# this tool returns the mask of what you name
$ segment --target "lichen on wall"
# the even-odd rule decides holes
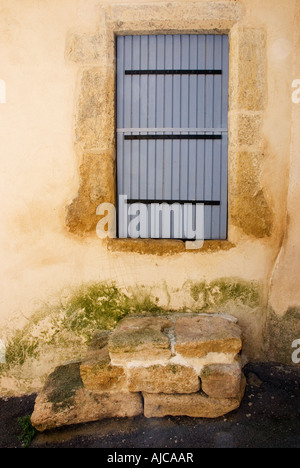
[[[190,282],[190,293],[196,304],[202,303],[202,310],[209,310],[226,306],[229,302],[233,302],[253,308],[258,307],[262,302],[262,296],[261,285],[256,281],[249,282],[234,278],[226,278],[222,279],[218,279],[208,283],[206,282]]]
[[[41,383],[44,377],[51,369],[68,360],[80,359],[96,330],[112,330],[122,318],[129,314],[136,313],[146,313],[157,314],[163,310],[157,303],[157,299],[142,291],[137,287],[126,291],[112,283],[88,283],[64,293],[64,298],[58,295],[55,306],[52,299],[48,304],[42,305],[30,318],[25,326],[17,330],[7,329],[6,338],[6,363],[0,366],[0,394],[6,392],[6,385],[8,393],[33,392]]]
[[[266,77],[266,39],[264,30],[252,28],[237,28],[233,34],[234,42],[234,52],[230,57],[232,73],[229,87],[231,96],[229,151],[231,161],[229,175],[230,180],[229,201],[229,208],[230,222],[241,229],[245,234],[258,238],[271,237],[273,226],[273,214],[265,192],[265,188],[262,179],[265,156],[263,130],[263,118],[267,100]]]
[[[236,160],[236,166],[235,173],[233,177],[235,182],[230,205],[231,220],[233,224],[241,228],[247,234],[259,238],[267,237],[271,235],[273,222],[273,214],[266,199],[260,180],[262,168],[263,152],[243,151],[238,153]]]

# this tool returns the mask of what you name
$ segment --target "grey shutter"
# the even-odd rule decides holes
[[[192,204],[190,222],[195,226],[196,202],[204,204],[204,239],[227,239],[227,157],[228,73],[228,35],[150,35],[148,36],[122,36],[117,38],[117,193],[126,196],[129,204],[140,202],[147,205],[164,202],[171,204],[176,202]],[[187,221],[173,219],[171,213],[164,215],[172,219],[162,218],[162,225],[159,229],[151,225],[150,207],[147,212],[148,220],[140,237],[165,237],[163,226],[171,222],[172,230],[170,237],[177,238],[179,230],[174,224]],[[131,218],[119,208],[119,237],[129,237],[128,224]]]

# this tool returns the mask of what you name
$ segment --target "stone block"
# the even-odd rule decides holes
[[[264,109],[266,101],[266,74],[265,53],[266,41],[264,31],[260,29],[245,28],[240,31],[239,42],[238,62],[239,72],[238,101],[239,110],[259,111]]]
[[[223,353],[238,354],[242,348],[242,340],[241,331],[238,325],[227,319],[217,316],[200,316],[194,317],[184,317],[177,320],[175,328],[176,341],[175,346],[175,351],[184,357],[189,358],[201,358],[211,352],[216,353]]]
[[[99,392],[114,391],[121,391],[126,389],[126,374],[123,367],[111,365],[111,362],[107,345],[105,347],[99,350],[89,351],[87,355],[83,360],[80,367],[80,373],[82,381],[86,389]]]
[[[209,397],[218,398],[235,398],[239,394],[241,385],[241,368],[238,362],[237,364],[214,364],[205,366],[200,376],[201,377],[202,389]]]
[[[34,411],[31,417],[32,424],[38,431],[43,431],[66,425],[69,425],[94,421],[106,418],[119,417],[133,417],[143,413],[143,405],[141,395],[138,393],[121,392],[117,393],[94,393],[84,388],[80,376],[80,362],[59,366],[48,378],[43,390],[36,399]]]
[[[109,351],[113,363],[119,362],[124,363],[132,361],[141,361],[168,360],[171,356],[170,341],[164,330],[172,327],[172,322],[166,318],[156,317],[151,317],[127,318],[121,321],[111,336],[109,342]]]
[[[151,393],[184,393],[182,394],[194,393],[200,390],[200,380],[195,370],[191,367],[174,364],[168,364],[165,366],[159,365],[155,365],[147,367],[128,367],[128,389],[133,392],[137,392],[139,391]]]
[[[95,332],[91,341],[88,349],[88,353],[95,351],[98,351],[108,345],[110,334],[111,336],[112,331],[102,330],[100,330]]]
[[[103,41],[101,35],[95,35],[79,34],[69,33],[67,37],[66,52],[66,56],[72,61],[79,63],[88,63],[93,62],[98,64],[101,59],[101,54],[103,49],[102,45]]]
[[[246,384],[246,380],[244,376],[242,379],[239,395],[235,398],[211,398],[201,392],[192,394],[159,394],[143,393],[144,401],[144,415],[148,418],[154,417],[177,416],[184,416],[204,418],[216,418],[224,415],[238,408],[244,395]]]
[[[230,118],[231,122],[230,131],[230,137],[231,145],[238,146],[245,146],[258,148],[262,148],[262,131],[261,133],[263,118],[263,112],[261,111],[249,112],[236,112],[231,114]]]
[[[97,223],[99,222],[99,217],[96,212],[99,204],[106,202],[113,204],[115,202],[114,183],[114,172],[113,157],[112,153],[104,151],[95,152],[91,151],[84,151],[80,157],[81,160],[79,168],[80,186],[77,195],[68,206],[66,212],[66,217],[65,221],[69,231],[75,234],[80,235],[96,230]]]

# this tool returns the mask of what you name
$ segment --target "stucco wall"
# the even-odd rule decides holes
[[[96,0],[0,0],[0,78],[6,82],[6,104],[0,104],[1,210],[2,219],[0,237],[1,263],[0,339],[8,343],[17,327],[22,331],[31,323],[32,315],[46,304],[50,308],[69,295],[69,289],[94,281],[115,281],[120,288],[141,288],[167,309],[221,309],[238,316],[246,337],[246,352],[249,359],[281,359],[288,363],[291,355],[291,340],[299,338],[293,322],[283,319],[292,307],[297,321],[300,305],[298,278],[300,247],[298,240],[299,226],[299,145],[300,105],[292,102],[292,81],[300,77],[299,50],[299,2],[295,0],[225,0],[190,2],[163,1],[108,2]],[[192,254],[181,249],[136,249],[133,243],[126,247],[100,240],[96,235],[96,205],[102,201],[113,201],[114,191],[114,34],[151,32],[228,32],[230,39],[230,63],[229,224],[229,243],[210,245]],[[50,367],[63,358],[58,352],[53,360],[44,356],[33,375],[31,366],[17,372],[10,371],[2,379],[2,392],[23,392],[25,378],[37,379],[28,387],[34,390]],[[284,350],[269,338],[275,328],[288,330]],[[213,299],[220,296],[226,279],[226,293],[221,301]],[[252,301],[254,284],[258,297]],[[37,322],[35,333],[39,338],[39,328]],[[204,300],[199,292],[205,290]]]

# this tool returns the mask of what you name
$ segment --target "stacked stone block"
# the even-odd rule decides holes
[[[241,331],[234,318],[220,315],[197,314],[165,317],[132,317],[124,319],[111,334],[104,332],[96,333],[85,357],[80,363],[65,365],[65,375],[73,365],[76,376],[77,387],[69,392],[66,398],[57,403],[54,397],[61,383],[50,376],[42,393],[38,396],[31,422],[37,429],[42,430],[61,425],[96,420],[109,417],[130,417],[142,414],[146,417],[183,416],[213,418],[221,416],[239,407],[245,388],[245,379],[242,373],[239,355],[242,349],[242,336]],[[74,377],[70,378],[64,382],[74,381]],[[64,373],[61,365],[60,374]]]

